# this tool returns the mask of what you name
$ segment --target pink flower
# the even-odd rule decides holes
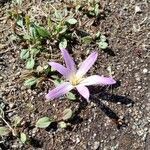
[[[52,68],[56,70],[66,78],[66,82],[62,83],[52,90],[50,90],[46,97],[47,100],[51,100],[59,97],[65,94],[75,88],[76,88],[79,93],[88,101],[89,99],[90,94],[88,88],[85,86],[96,85],[108,85],[115,84],[116,82],[113,78],[109,77],[105,77],[97,75],[94,75],[87,77],[84,76],[93,65],[97,59],[98,53],[96,52],[92,52],[80,66],[78,70],[77,69],[74,62],[72,57],[71,57],[66,49],[61,49],[62,55],[65,61],[66,67],[58,63],[54,62],[49,62],[49,64]]]

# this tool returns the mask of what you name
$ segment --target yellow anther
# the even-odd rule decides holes
[[[70,81],[73,86],[75,86],[79,84],[83,79],[84,78],[78,77],[74,75],[74,76],[71,77]]]

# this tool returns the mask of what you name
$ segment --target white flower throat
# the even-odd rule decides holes
[[[82,76],[72,75],[69,80],[72,85],[75,86],[79,84],[84,78],[80,77]]]

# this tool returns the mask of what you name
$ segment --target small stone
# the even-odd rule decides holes
[[[148,71],[148,69],[144,68],[143,71],[143,72],[145,75]]]
[[[13,108],[15,104],[13,103],[9,103],[10,110],[11,109]]]
[[[20,72],[18,72],[14,75],[17,76],[18,76],[22,73]]]
[[[64,121],[60,121],[62,122],[58,122],[60,123],[58,124],[61,129],[63,129],[67,127],[67,125]]]
[[[76,143],[79,143],[80,141],[80,139],[78,137],[76,140]]]
[[[109,137],[112,139],[110,140],[113,140],[117,137],[114,136]]]
[[[93,149],[96,150],[99,148],[100,144],[100,143],[101,142],[98,141],[94,142],[94,144]]]
[[[97,105],[95,103],[91,102],[90,105],[91,107],[95,107]]]
[[[135,13],[137,13],[142,12],[141,8],[139,6],[135,6]]]
[[[148,132],[144,133],[144,134],[141,140],[144,141],[145,141],[145,140],[147,136]]]
[[[139,130],[138,132],[137,130],[137,133],[140,137],[141,136],[145,133],[144,132],[143,130]]]
[[[137,76],[136,81],[140,81],[140,78],[138,77]]]
[[[130,103],[125,106],[130,107],[134,104]]]
[[[118,105],[121,105],[121,102],[117,102]]]
[[[25,90],[27,88],[25,86],[21,86],[21,91]]]
[[[12,112],[11,112],[7,114],[9,115],[7,116],[12,117],[14,113]]]
[[[145,126],[144,131],[147,132],[148,130],[147,126],[146,128]]]
[[[134,124],[132,127],[133,131],[134,130],[137,128]]]
[[[35,136],[37,131],[37,128],[34,128],[32,131],[32,136]]]
[[[33,90],[29,89],[26,91],[30,94],[33,92],[31,91]]]
[[[96,137],[97,134],[95,133],[94,132],[93,137]]]
[[[92,119],[90,117],[88,121],[91,122],[92,122]]]

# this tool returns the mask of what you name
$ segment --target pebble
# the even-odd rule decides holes
[[[10,108],[12,109],[13,108],[15,104],[10,102],[9,105]]]
[[[36,128],[35,127],[32,131],[32,136],[35,136],[37,131],[39,130]]]
[[[17,76],[18,76],[22,73],[20,72],[18,72],[14,75]]]
[[[77,136],[76,141],[77,144],[78,142],[79,144],[80,140]]]
[[[12,112],[11,112],[7,114],[9,115],[7,116],[11,117],[15,114]]]
[[[99,148],[100,144],[100,142],[99,141],[95,141],[94,144],[93,149],[96,150]]]
[[[24,90],[28,88],[25,86],[21,86],[21,90]]]
[[[130,103],[125,106],[130,107],[134,104]]]
[[[26,91],[30,94],[33,92],[31,91],[33,90],[29,89]]]
[[[144,68],[143,71],[143,72],[145,75],[148,71],[148,69]]]
[[[141,136],[145,133],[144,132],[143,130],[139,130],[138,132],[137,130],[137,133],[140,137]]]
[[[135,6],[135,13],[137,13],[142,12],[141,8],[139,6]]]
[[[140,81],[140,78],[138,77],[137,76],[136,81]]]
[[[146,141],[145,140],[148,134],[148,132],[144,133],[144,134],[142,138],[142,141]]]
[[[149,130],[146,126],[144,129],[145,133],[146,132]]]
[[[111,136],[110,139],[113,140],[117,137],[114,136]]]
[[[93,137],[94,139],[97,135],[95,132],[93,135]]]
[[[118,105],[121,105],[121,102],[117,102]]]

